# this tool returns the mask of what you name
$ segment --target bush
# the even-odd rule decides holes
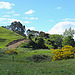
[[[24,42],[20,44],[19,47],[24,48],[29,48],[29,44],[26,42]]]
[[[0,51],[0,57],[3,57],[5,53],[5,51]]]
[[[57,49],[54,51],[52,52],[54,53],[53,60],[51,61],[58,60],[67,59],[74,58],[74,56],[75,48],[71,46],[65,45],[65,46],[61,48],[63,49]]]
[[[52,49],[55,48],[51,45],[45,44],[45,45],[48,49]]]
[[[18,54],[18,51],[17,51],[13,49],[9,50],[11,51],[6,51],[5,54]]]
[[[45,60],[49,57],[46,55],[41,55],[38,54],[34,55],[31,57],[26,58],[28,59],[35,62],[39,62],[43,60]]]

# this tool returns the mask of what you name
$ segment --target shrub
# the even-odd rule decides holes
[[[53,49],[54,47],[52,45],[46,44],[44,45],[49,49]]]
[[[0,57],[3,57],[5,53],[5,51],[0,51]]]
[[[43,60],[45,60],[50,56],[44,55],[36,54],[32,56],[27,58],[28,59],[35,62],[39,62]]]
[[[18,54],[18,51],[17,51],[13,49],[10,50],[5,52],[5,54]]]
[[[75,48],[71,46],[65,45],[65,46],[61,48],[63,49],[57,49],[51,53],[54,53],[53,60],[51,61],[58,60],[67,59],[74,58],[74,56]]]

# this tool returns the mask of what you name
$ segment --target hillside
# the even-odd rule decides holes
[[[9,30],[2,27],[0,27],[0,48],[6,48],[7,43],[8,44],[14,40],[23,39],[24,37],[14,32]]]

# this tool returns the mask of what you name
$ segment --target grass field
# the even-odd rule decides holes
[[[14,40],[16,40],[24,38],[24,37],[20,35],[9,30],[4,28],[0,27],[0,48],[6,48],[6,45]]]
[[[18,51],[18,55],[10,55],[6,54],[5,56],[5,54],[1,56],[0,57],[0,75],[75,75],[75,59],[61,60],[57,60],[52,62],[51,59],[52,61],[53,54],[50,53],[53,51],[49,50],[44,50],[42,49],[38,50],[34,50],[30,51],[29,49],[17,48],[19,49],[15,49]],[[47,55],[49,58],[45,60],[41,60],[40,62],[34,62],[33,58],[32,60],[28,59],[28,57],[32,57],[34,55],[38,55],[36,54],[41,55]],[[12,56],[14,56],[14,61],[12,60]]]
[[[25,37],[21,36],[18,34],[8,30],[9,29],[7,29],[0,27],[0,48],[3,48],[1,49],[0,50],[0,75],[75,75],[75,57],[74,59],[60,60],[56,60],[52,62],[53,57],[52,50],[44,49],[40,49],[34,50],[27,48],[18,48],[14,50],[18,51],[18,54],[14,55],[16,54],[11,55],[9,54],[5,54],[5,51],[9,51],[8,50],[6,47],[6,45],[14,40],[21,39]]]

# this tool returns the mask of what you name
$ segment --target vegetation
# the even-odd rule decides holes
[[[14,32],[2,27],[0,27],[0,48],[6,48],[7,43],[8,44],[14,40],[23,39],[24,37],[16,33],[14,33]]]
[[[67,59],[74,58],[75,47],[74,49],[72,46],[64,45],[66,46],[62,47],[62,49],[57,49],[53,52],[51,53],[54,53],[53,60],[52,61],[56,60],[60,60]]]
[[[75,66],[74,62],[75,64],[75,59],[64,60],[58,61],[54,61],[52,62],[53,57],[52,50],[43,50],[45,49],[36,50],[30,51],[32,50],[21,48],[17,48],[16,51],[18,51],[18,55],[14,55],[3,54],[3,56],[0,56],[0,74],[5,75],[5,74],[8,75],[14,75],[12,74],[17,75],[39,75],[37,74],[41,75],[45,74],[43,75],[53,75],[57,74],[55,75],[61,75],[59,74],[64,75],[62,74],[67,75],[74,75],[75,73]],[[14,56],[14,60],[13,61],[13,56]],[[6,50],[2,50],[0,51],[4,51]],[[8,51],[7,49],[6,51]]]
[[[18,51],[17,51],[13,49],[10,50],[5,52],[5,54],[10,54],[10,55],[14,54],[18,54]]]
[[[75,30],[73,29],[71,29],[71,27],[67,30],[66,28],[65,31],[63,34],[63,37],[66,38],[67,36],[71,36],[73,38],[74,33],[75,35]]]
[[[71,37],[73,36],[67,36],[67,37],[63,39],[62,46],[69,45],[75,47],[75,42],[73,38]]]
[[[7,30],[10,28],[6,29],[2,27],[0,27],[0,49],[1,47],[0,52],[0,75],[74,75],[75,73],[75,57],[74,59],[75,55],[75,42],[73,38],[73,36],[74,32],[72,35],[69,35],[70,31],[71,33],[73,32],[71,28],[70,27],[69,32],[67,29],[64,33],[64,35],[60,35],[56,34],[51,35],[42,31],[36,31],[28,29],[27,32],[27,38],[29,41],[21,43],[18,48],[14,49],[8,49],[7,50],[6,45],[14,40],[22,39],[25,37],[21,36],[22,35],[24,34],[24,30],[22,32],[22,33],[18,30],[22,30],[20,29],[18,29],[21,28],[22,27],[23,29],[26,28],[22,26],[22,25],[20,22],[13,22],[11,25],[11,27],[13,31]],[[19,28],[17,27],[19,23],[20,25],[19,24]],[[21,35],[19,35],[20,33]],[[66,35],[67,33],[67,37]]]

